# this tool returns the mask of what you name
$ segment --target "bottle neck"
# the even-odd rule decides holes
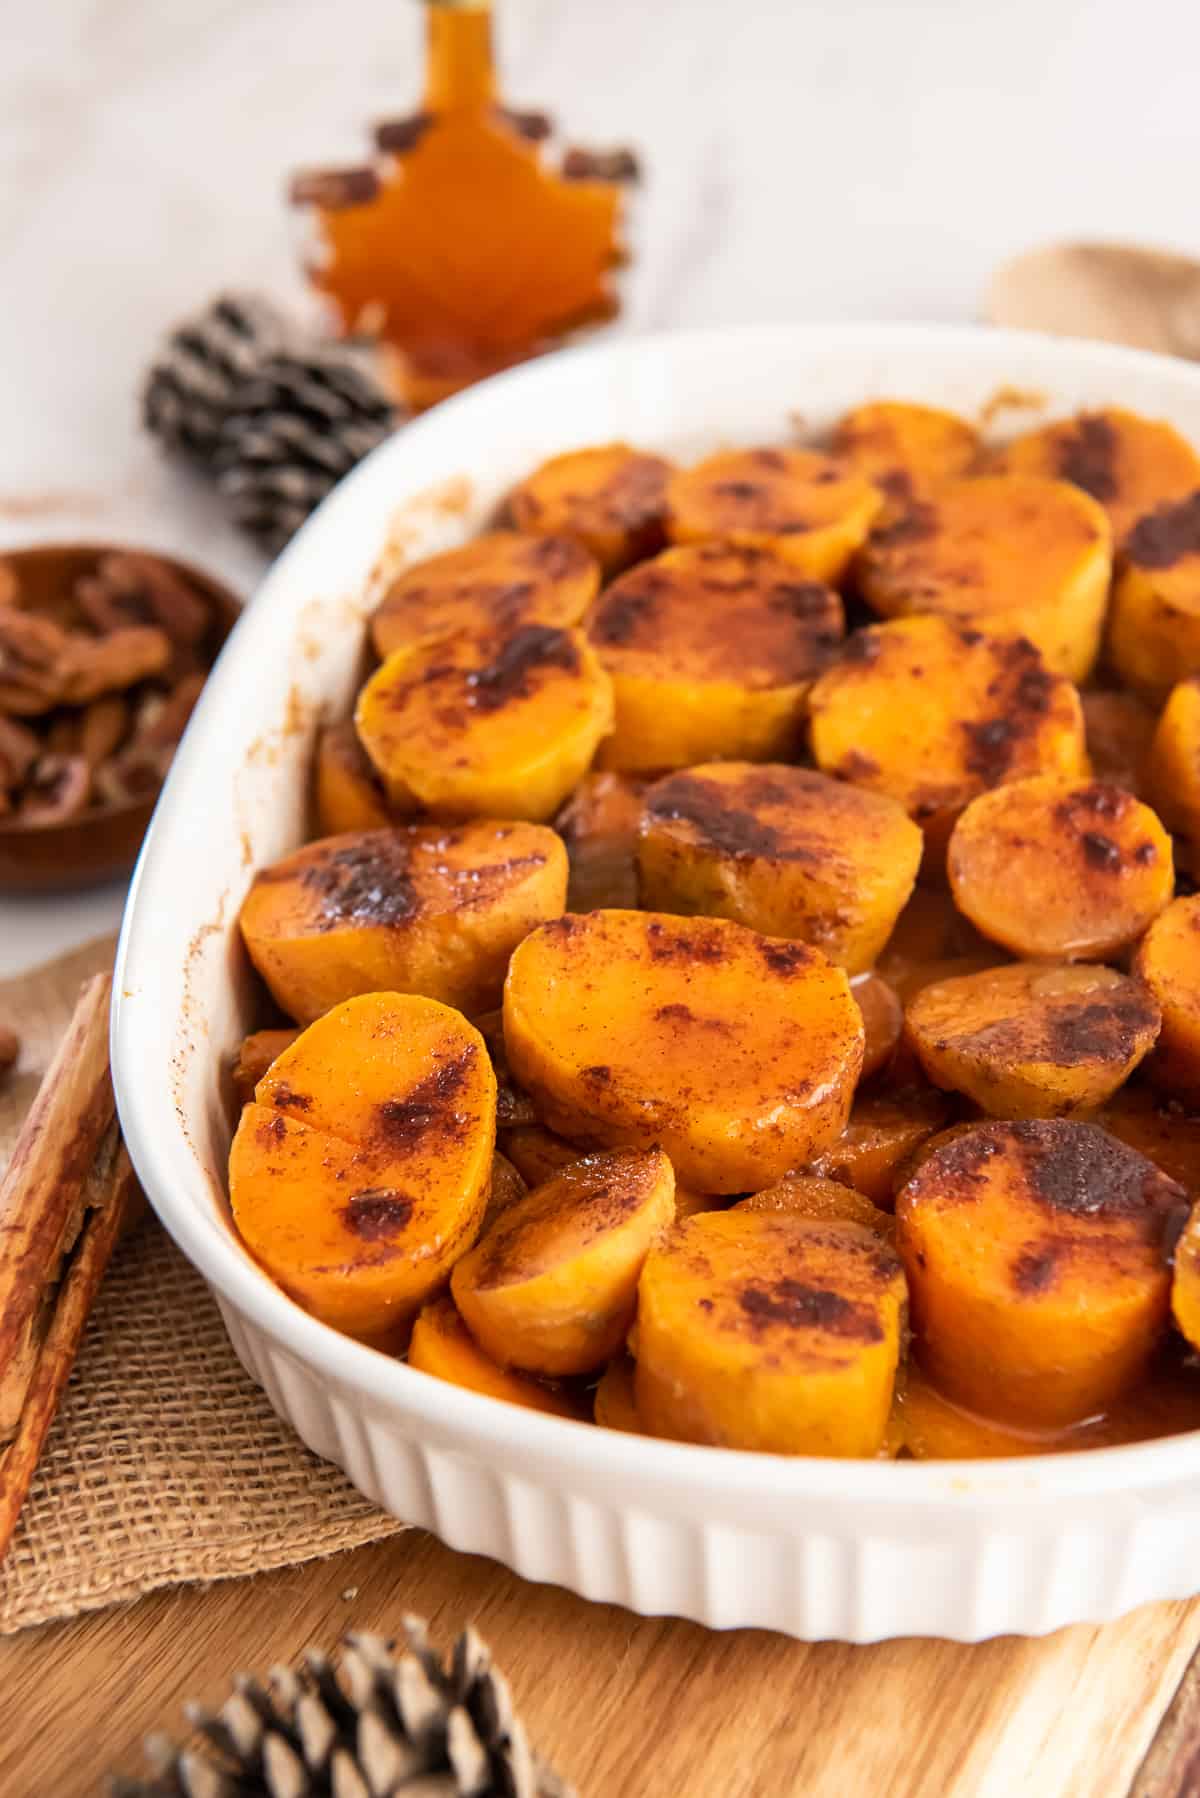
[[[479,109],[491,105],[497,96],[492,41],[492,18],[489,0],[427,0],[427,56],[425,110],[435,113]]]

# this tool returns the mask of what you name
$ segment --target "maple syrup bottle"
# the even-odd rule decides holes
[[[426,94],[417,115],[383,123],[376,131],[377,158],[367,167],[299,176],[291,198],[316,210],[321,253],[309,271],[313,282],[331,301],[342,329],[380,338],[403,399],[418,409],[481,377],[551,347],[579,326],[610,317],[618,310],[612,272],[624,259],[619,237],[621,183],[636,171],[627,151],[600,157],[574,149],[554,168],[544,146],[551,127],[544,115],[513,113],[498,101],[493,53],[491,7],[480,0],[427,0]]]

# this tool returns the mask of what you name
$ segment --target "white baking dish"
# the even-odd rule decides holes
[[[713,331],[596,347],[545,359],[448,402],[386,443],[337,490],[273,568],[218,664],[170,777],[136,875],[118,956],[114,1017],[115,1071],[121,1119],[138,1172],[161,1219],[213,1286],[239,1357],[279,1411],[317,1453],[338,1462],[372,1500],[460,1548],[493,1556],[525,1575],[648,1613],[677,1613],[715,1627],[759,1625],[806,1637],[861,1641],[917,1633],[969,1639],[1110,1618],[1142,1602],[1200,1592],[1200,1434],[1069,1456],[971,1463],[867,1463],[772,1458],[636,1438],[525,1411],[440,1382],[332,1332],[289,1301],[244,1252],[229,1224],[224,1172],[230,1125],[220,1070],[254,1014],[234,921],[253,869],[297,844],[303,827],[312,732],[318,715],[347,709],[359,668],[363,615],[380,573],[475,531],[509,483],[553,451],[618,437],[684,457],[719,444],[778,439],[873,395],[907,396],[977,413],[1002,390],[1019,390],[1025,409],[1001,415],[1011,428],[1046,413],[1112,401],[1169,419],[1200,442],[1200,369],[1112,348],[976,330],[858,326]]]

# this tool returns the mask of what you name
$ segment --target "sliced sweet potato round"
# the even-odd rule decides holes
[[[1194,490],[1181,500],[1158,507],[1139,520],[1124,540],[1118,577],[1114,587],[1108,633],[1108,657],[1119,676],[1151,703],[1160,703],[1178,680],[1200,673],[1200,473]]]
[[[1112,537],[1103,509],[1086,495],[1065,483],[1005,476],[953,482],[878,525],[856,563],[859,588],[873,609],[889,619],[926,612],[970,621],[978,628],[1022,634],[1035,644],[1050,670],[1078,681],[1091,669],[1099,653],[1112,566]]]
[[[942,617],[911,617],[862,630],[849,639],[843,659],[816,682],[809,696],[812,748],[819,767],[828,774],[896,799],[924,828],[931,853],[942,851],[957,815],[979,792],[1034,772],[1057,772],[1068,778],[1087,776],[1080,698],[1070,682],[1048,671],[1034,646],[1022,637],[995,637]]]
[[[1166,1175],[1181,1185],[1192,1198],[1200,1197],[1200,1113],[1186,1109],[1179,1101],[1170,1099],[1139,1079],[1121,1088],[1097,1114],[1094,1121],[1155,1163]]]
[[[1200,845],[1200,677],[1182,680],[1171,692],[1158,721],[1152,742],[1147,772],[1148,796],[1162,819],[1184,839],[1188,858],[1194,867]]]
[[[1100,782],[1070,782],[1050,774],[1012,781],[975,799],[962,813],[951,836],[946,867],[956,905],[981,932],[1020,957],[1036,958],[1103,959],[1136,941],[1168,903],[1175,889],[1172,842],[1154,811],[1120,787]]]
[[[312,1024],[272,1064],[242,1115],[231,1151],[229,1175],[233,1219],[247,1247],[285,1291],[321,1320],[367,1341],[396,1346],[417,1308],[443,1281],[478,1232],[489,1193],[495,1131],[495,1079],[482,1037],[461,1015],[426,997],[377,992],[348,1000]]]
[[[547,460],[511,492],[508,504],[512,520],[521,532],[554,533],[582,545],[597,560],[608,577],[660,549],[664,544],[667,485],[672,466],[666,459],[619,442],[567,452]]]
[[[1147,766],[1156,720],[1154,712],[1134,694],[1109,690],[1091,690],[1080,695],[1084,716],[1088,760],[1095,779],[1123,787],[1139,797],[1146,791]]]
[[[630,1355],[620,1354],[612,1361],[597,1384],[594,1395],[594,1420],[597,1425],[633,1434],[647,1434],[637,1413],[634,1389],[635,1367]]]
[[[853,975],[872,967],[915,883],[922,852],[922,834],[895,800],[805,769],[734,762],[702,765],[666,777],[647,790],[636,850],[641,902],[654,910],[728,917],[768,935],[810,942]]]
[[[740,1200],[733,1209],[741,1211],[781,1213],[830,1224],[846,1222],[870,1229],[889,1242],[894,1234],[894,1220],[890,1214],[881,1210],[867,1197],[841,1182],[811,1174],[793,1174],[765,1190]]]
[[[612,772],[587,773],[554,823],[566,846],[570,868],[567,909],[577,913],[605,907],[634,908],[637,902],[637,880],[634,856],[636,834],[641,819],[645,781]]]
[[[896,1172],[926,1139],[941,1128],[951,1113],[950,1103],[943,1094],[923,1086],[899,1091],[857,1096],[846,1127],[838,1141],[812,1162],[813,1171],[828,1179],[850,1186],[868,1197],[878,1208],[892,1209]]]
[[[1142,983],[1103,966],[1043,962],[1022,962],[929,984],[909,1003],[905,1031],[927,1076],[936,1085],[964,1093],[993,1117],[1062,1118],[1103,1105],[1152,1048],[1162,1022],[1157,1004]]]
[[[356,705],[356,729],[388,792],[414,793],[423,805],[453,816],[501,816],[542,821],[552,816],[586,771],[600,742],[612,726],[612,685],[581,632],[529,624],[509,634],[485,638],[465,633],[393,653],[367,682]]]
[[[807,449],[761,448],[720,452],[672,476],[668,488],[668,535],[679,544],[715,539],[738,546],[770,550],[790,561],[805,577],[835,583],[842,577],[884,502],[875,484],[827,456]]]
[[[567,886],[567,858],[561,840],[545,826],[479,820],[456,825],[406,827],[334,837],[310,844],[259,873],[242,907],[239,924],[248,953],[282,1009],[306,1023],[355,993],[386,990],[420,993],[472,1013],[497,1003],[511,951],[533,926],[562,913]]]
[[[573,1396],[551,1385],[498,1365],[478,1346],[449,1296],[443,1296],[427,1303],[414,1321],[407,1356],[409,1365],[443,1380],[493,1398],[562,1417],[582,1419],[581,1407]]]
[[[897,1197],[898,1247],[907,1272],[918,1355],[934,1382],[951,1397],[988,1416],[1021,1424],[1056,1425],[1085,1420],[1122,1397],[1140,1380],[1164,1334],[1171,1285],[1165,1246],[1187,1197],[1157,1167],[1095,1125],[1057,1120],[983,1124],[930,1155]]]
[[[498,1151],[493,1156],[487,1205],[481,1225],[481,1234],[509,1207],[528,1194],[529,1186],[515,1165],[502,1152]]]
[[[860,1080],[864,1082],[891,1065],[900,1039],[903,1023],[903,1006],[895,989],[877,974],[869,974],[852,982],[853,995],[862,1015],[864,1031],[864,1056]]]
[[[450,1280],[454,1299],[473,1336],[499,1364],[549,1376],[583,1374],[604,1365],[623,1344],[634,1315],[638,1277],[648,1250],[674,1217],[674,1174],[662,1151],[623,1149],[584,1157],[510,1207],[456,1265]]]
[[[1174,1251],[1171,1293],[1171,1308],[1176,1325],[1192,1348],[1200,1348],[1200,1205],[1193,1204]]]
[[[323,836],[385,828],[419,811],[415,796],[389,800],[377,774],[359,742],[352,723],[347,721],[322,728],[318,736],[315,760],[315,809],[319,833]]]
[[[389,587],[371,622],[372,641],[381,659],[400,649],[461,632],[483,636],[512,633],[528,625],[567,627],[577,623],[598,590],[600,572],[596,560],[577,541],[555,536],[530,537],[514,531],[496,531],[406,568]]]
[[[638,1349],[635,1389],[637,1412],[653,1435],[778,1454],[871,1456],[881,1447],[891,1405],[905,1301],[904,1279],[896,1255],[875,1231],[847,1222],[824,1224],[780,1212],[734,1210],[688,1219],[648,1255],[639,1286]]]
[[[993,457],[993,465],[1012,473],[1048,477],[1074,484],[1105,508],[1118,542],[1142,515],[1165,502],[1180,499],[1200,485],[1200,460],[1189,443],[1170,424],[1111,406],[1075,415],[1032,430],[1013,440]]]
[[[830,446],[837,459],[875,483],[892,503],[905,504],[947,481],[968,472],[979,455],[979,437],[974,427],[954,412],[910,402],[885,400],[865,403],[843,415],[834,430]]]
[[[589,615],[588,634],[614,684],[615,727],[599,754],[602,765],[632,773],[655,772],[720,758],[761,761],[794,753],[802,740],[805,697],[815,676],[829,664],[844,634],[842,601],[830,587],[804,579],[790,562],[772,551],[712,543],[670,550],[630,570],[603,592]]]
[[[1190,1102],[1200,1101],[1200,894],[1174,900],[1151,925],[1135,956],[1134,969],[1162,1011],[1162,1030],[1145,1069],[1155,1084],[1170,1094]]]
[[[296,1040],[300,1030],[294,1028],[265,1029],[250,1034],[242,1041],[232,1068],[232,1079],[236,1097],[241,1104],[249,1103],[254,1098],[254,1090],[275,1059]]]
[[[516,1127],[504,1132],[503,1147],[506,1155],[530,1187],[537,1187],[579,1158],[585,1152],[572,1143],[537,1124]]]
[[[757,1190],[805,1162],[838,1137],[845,1123],[863,1055],[862,1021],[844,973],[807,945],[765,937],[725,920],[679,918],[650,913],[606,911],[564,918],[531,933],[514,954],[505,988],[505,1032],[511,1066],[548,1127],[585,1144],[662,1146],[686,1186],[709,1193]]]

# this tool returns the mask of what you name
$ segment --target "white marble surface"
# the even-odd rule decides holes
[[[1062,235],[1138,239],[1200,253],[1194,182],[1200,166],[1200,7],[1183,0],[678,0],[497,0],[506,91],[515,103],[549,106],[581,141],[637,143],[651,177],[639,205],[638,255],[624,328],[782,318],[970,318],[992,266],[1025,245]],[[39,0],[3,38],[0,96],[0,546],[70,534],[125,536],[195,556],[249,591],[262,565],[222,524],[209,497],[162,465],[137,428],[136,385],[154,344],[171,320],[229,284],[302,299],[282,190],[288,169],[361,156],[364,121],[410,106],[418,93],[420,8],[409,0]],[[112,889],[80,899],[0,903],[0,974],[32,963],[117,922],[121,893]]]

